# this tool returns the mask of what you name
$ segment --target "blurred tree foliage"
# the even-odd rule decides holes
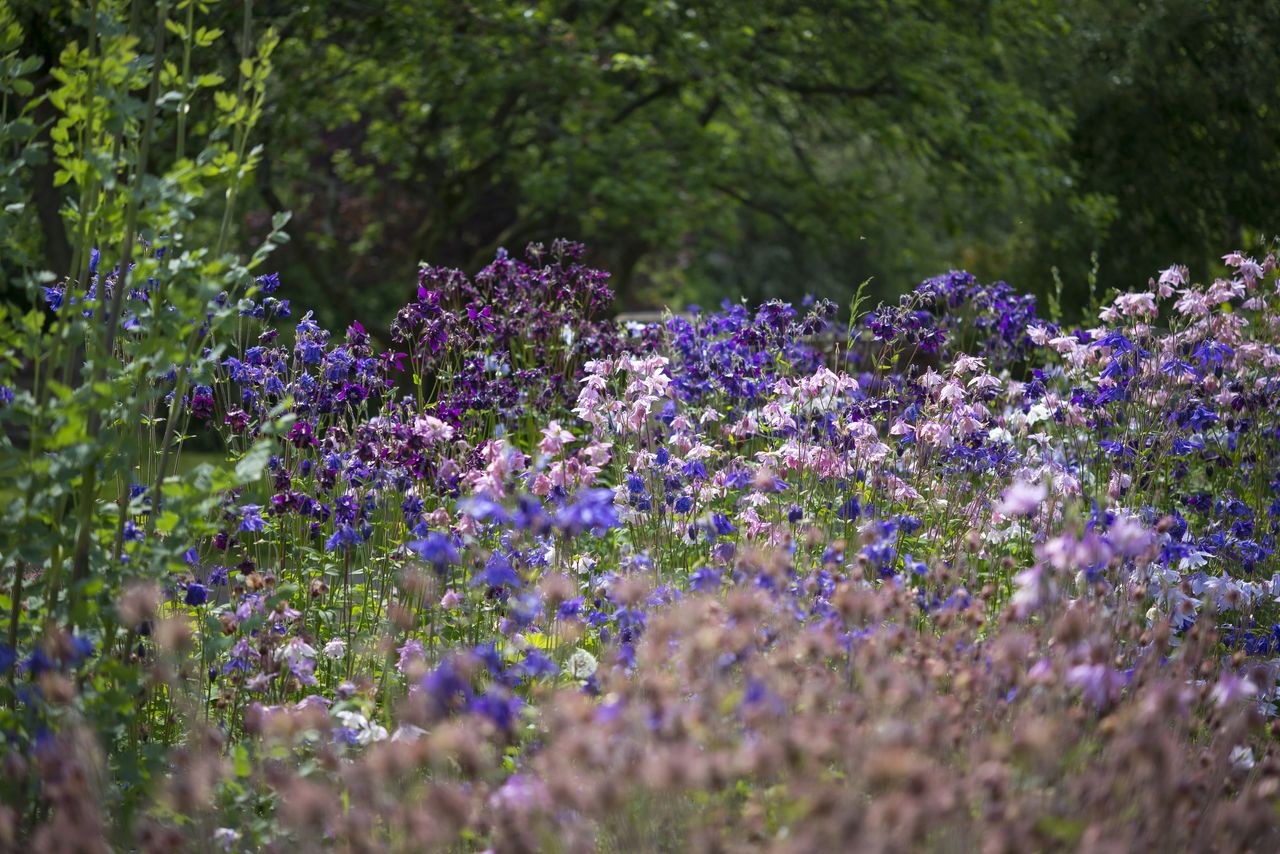
[[[409,292],[417,261],[476,267],[502,245],[517,252],[528,242],[566,234],[588,242],[591,262],[611,269],[626,306],[812,293],[845,299],[865,277],[887,294],[953,265],[1044,291],[1054,264],[1077,289],[1096,250],[1104,284],[1139,281],[1171,260],[1205,265],[1211,251],[1258,234],[1276,185],[1280,0],[877,0],[676,2],[672,0],[255,0],[254,18],[281,32],[254,186],[258,209],[241,225],[246,246],[267,231],[271,211],[291,209],[293,242],[277,256],[292,295],[332,322],[358,315],[382,323]],[[48,169],[29,169],[29,219],[12,231],[38,265],[65,273],[56,213],[61,200]],[[30,52],[51,59],[76,34],[69,0],[30,1],[19,11]],[[177,4],[174,27],[236,29],[243,4],[228,0]],[[231,76],[240,57],[225,39],[215,47]],[[201,116],[199,91],[174,93]],[[2,274],[11,282],[19,271],[11,253]],[[216,226],[195,219],[187,239]]]
[[[1081,281],[1096,249],[1103,284],[1133,286],[1174,260],[1189,264],[1197,275],[1207,275],[1225,248],[1252,246],[1280,229],[1275,212],[1280,183],[1280,3],[1275,0],[1146,0],[1130,3],[1062,3],[1069,54],[1047,64],[1040,89],[1046,102],[1073,115],[1070,140],[1060,157],[1074,165],[1074,190],[1035,212],[1036,250],[1020,258],[1019,271],[1030,277],[1052,264],[1060,267],[1069,283]],[[1081,212],[1106,226],[1093,236],[1078,227]]]

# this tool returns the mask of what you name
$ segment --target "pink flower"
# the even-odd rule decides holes
[[[934,445],[939,447],[948,448],[953,444],[951,433],[945,425],[936,421],[927,421],[918,428],[918,435],[921,442],[927,445]]]
[[[413,430],[415,435],[428,445],[450,440],[453,436],[453,428],[439,419],[429,415],[419,417],[414,421]]]
[[[1019,480],[1006,490],[996,508],[996,512],[1005,517],[1011,517],[1029,515],[1036,512],[1047,496],[1047,488],[1042,484],[1033,484]]]
[[[539,446],[540,451],[549,456],[553,456],[561,452],[566,444],[575,441],[574,435],[561,426],[558,420],[553,420],[542,430],[543,438]]]
[[[1143,316],[1148,317],[1154,317],[1159,313],[1155,301],[1155,294],[1151,292],[1141,292],[1139,293],[1127,293],[1117,296],[1114,302],[1121,314],[1127,317]]]
[[[1162,298],[1170,296],[1174,288],[1187,284],[1187,268],[1177,265],[1172,265],[1161,271],[1158,281],[1160,288],[1160,294]]]

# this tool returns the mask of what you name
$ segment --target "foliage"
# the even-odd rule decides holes
[[[3,172],[4,263],[26,292],[0,311],[0,567],[0,844],[42,850],[337,848],[542,850],[929,848],[1275,848],[1279,801],[1280,461],[1278,281],[1275,253],[1229,252],[1208,285],[1174,264],[1140,290],[1090,289],[1088,320],[1074,328],[1055,290],[1044,315],[1036,296],[957,270],[863,314],[861,288],[847,314],[828,299],[691,309],[650,324],[615,321],[608,273],[584,263],[585,246],[561,239],[495,255],[478,273],[426,265],[379,337],[356,320],[334,335],[263,264],[286,240],[278,213],[253,253],[237,252],[247,197],[278,179],[301,187],[304,143],[276,163],[255,138],[289,139],[267,85],[272,64],[348,25],[404,47],[416,6],[354,24],[313,19],[310,6],[283,13],[298,29],[283,38],[201,0],[129,5],[113,0],[55,6],[40,32],[76,32],[48,64],[24,58],[25,20],[0,0],[0,140],[19,168]],[[581,167],[579,145],[601,140],[637,159],[637,175],[591,172],[573,204],[551,191],[509,237],[554,209],[594,234],[600,182],[610,177],[635,218],[607,247],[626,256],[698,224],[707,240],[742,226],[705,204],[715,178],[664,173],[665,144],[721,155],[756,200],[793,180],[752,111],[777,111],[784,131],[812,97],[844,103],[794,126],[838,162],[850,122],[869,120],[861,140],[894,145],[915,175],[950,161],[959,188],[985,169],[1041,169],[1004,142],[971,138],[974,165],[942,154],[948,143],[986,129],[917,113],[920,104],[979,109],[944,71],[994,75],[976,99],[993,110],[1023,103],[979,50],[1013,36],[1001,7],[973,23],[960,5],[901,21],[872,4],[850,4],[896,53],[835,54],[818,9],[794,8],[759,30],[729,4],[715,17],[648,3],[636,22],[587,3],[552,14],[482,5],[433,11],[456,28],[429,66],[394,52],[349,75],[333,129],[363,128],[351,180],[380,200],[422,164],[507,169],[527,202],[559,173],[537,166],[551,152]],[[521,93],[478,149],[435,107],[382,128],[359,106],[451,83],[478,112],[500,91]],[[67,245],[63,275],[43,274],[33,238],[51,200]],[[542,74],[546,90],[485,88],[518,62]],[[650,203],[688,197],[687,222],[652,222]],[[840,81],[882,69],[887,89],[852,93]],[[955,50],[912,57],[906,49],[961,31]],[[1025,123],[1055,134],[1061,113],[1031,105]],[[649,114],[648,140],[613,133]],[[600,104],[628,113],[594,125]]]
[[[1280,66],[1271,35],[1280,24],[1280,2],[1199,2],[1195,0],[1163,0],[1137,4],[1093,3],[1064,4],[1067,38],[1062,62],[1050,68],[1042,83],[1050,100],[1074,114],[1073,131],[1063,156],[1077,166],[1072,178],[1077,192],[1041,209],[1032,224],[1038,246],[1022,269],[1042,275],[1045,265],[1056,264],[1074,286],[1083,283],[1090,253],[1097,251],[1104,283],[1118,286],[1143,279],[1161,258],[1184,257],[1198,276],[1216,272],[1217,246],[1269,235],[1272,190],[1280,174],[1274,153],[1280,138],[1280,119],[1272,103],[1280,81]],[[1071,228],[1083,214],[1098,226],[1091,232]]]
[[[253,285],[252,270],[284,236],[278,231],[247,261],[229,251],[230,221],[256,155],[247,140],[261,113],[273,37],[268,33],[242,62],[240,81],[217,94],[223,108],[193,158],[180,158],[160,172],[151,156],[156,127],[180,102],[161,89],[168,6],[162,3],[145,40],[127,25],[121,8],[104,1],[81,11],[86,39],[69,43],[50,72],[54,85],[42,96],[57,113],[46,150],[23,127],[24,118],[5,125],[14,143],[26,141],[17,163],[48,157],[56,168],[54,182],[68,190],[62,213],[71,242],[73,275],[54,282],[31,275],[26,283],[37,309],[7,305],[0,314],[6,350],[3,452],[6,483],[0,545],[9,581],[4,598],[6,656],[23,650],[22,660],[5,662],[3,727],[10,741],[29,745],[81,720],[100,735],[124,786],[109,798],[127,823],[133,805],[129,789],[152,775],[165,757],[141,745],[134,699],[148,678],[134,652],[139,624],[122,620],[116,605],[125,588],[163,578],[181,558],[173,533],[200,529],[218,494],[257,476],[266,460],[255,454],[176,477],[175,465],[186,437],[177,403],[209,370],[235,326],[237,300]],[[213,248],[183,246],[181,230],[203,195],[216,190],[224,197],[223,232]],[[34,798],[33,780],[9,775],[4,784],[6,800],[22,803]],[[30,96],[34,87],[15,73],[5,95]],[[81,697],[71,709],[58,699],[69,689]],[[9,57],[5,62],[20,71],[30,67]]]

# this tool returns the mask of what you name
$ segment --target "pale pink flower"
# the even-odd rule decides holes
[[[453,427],[433,416],[425,415],[415,419],[413,427],[414,434],[424,441],[428,445],[450,440],[454,434]]]
[[[1154,317],[1159,313],[1155,301],[1155,294],[1150,292],[1140,292],[1138,293],[1127,293],[1117,296],[1114,302],[1116,307],[1123,316],[1130,317]]]
[[[604,466],[610,461],[612,444],[611,442],[594,442],[586,448],[584,452],[592,465],[597,466]]]
[[[1047,489],[1043,484],[1037,483],[1033,484],[1019,479],[1005,491],[995,510],[1002,516],[1009,517],[1029,515],[1036,512],[1047,496]]]
[[[553,420],[542,430],[543,438],[539,446],[540,451],[549,456],[553,456],[561,452],[567,444],[575,441],[575,436],[561,426],[558,420]]]
[[[936,421],[927,421],[918,428],[918,435],[921,442],[927,445],[932,445],[945,448],[951,447],[953,441],[948,426]]]

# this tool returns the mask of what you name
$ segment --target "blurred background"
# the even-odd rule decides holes
[[[498,250],[563,236],[587,242],[587,262],[611,270],[621,309],[814,294],[846,303],[863,279],[876,297],[894,296],[928,276],[957,267],[1043,295],[1060,276],[1068,310],[1095,269],[1100,286],[1139,286],[1158,269],[1176,261],[1205,276],[1222,253],[1268,236],[1280,178],[1280,0],[935,0],[831,0],[827,2],[624,0],[497,2],[493,0],[255,0],[254,27],[275,26],[280,34],[258,168],[239,237],[248,248],[265,233],[272,211],[292,210],[291,243],[272,258],[296,307],[311,307],[330,326],[356,318],[382,329],[413,290],[420,261],[478,270]],[[5,261],[0,286],[14,296],[24,271],[39,267],[65,275],[70,255],[59,208],[67,203],[50,164],[26,174],[33,202],[12,239],[28,250]],[[44,57],[46,73],[69,42],[84,39],[76,3],[31,0],[16,6],[28,52]],[[200,21],[236,34],[244,13],[242,2],[196,3]],[[198,59],[235,75],[238,39],[225,38]],[[198,242],[217,217],[196,217],[182,237]]]

